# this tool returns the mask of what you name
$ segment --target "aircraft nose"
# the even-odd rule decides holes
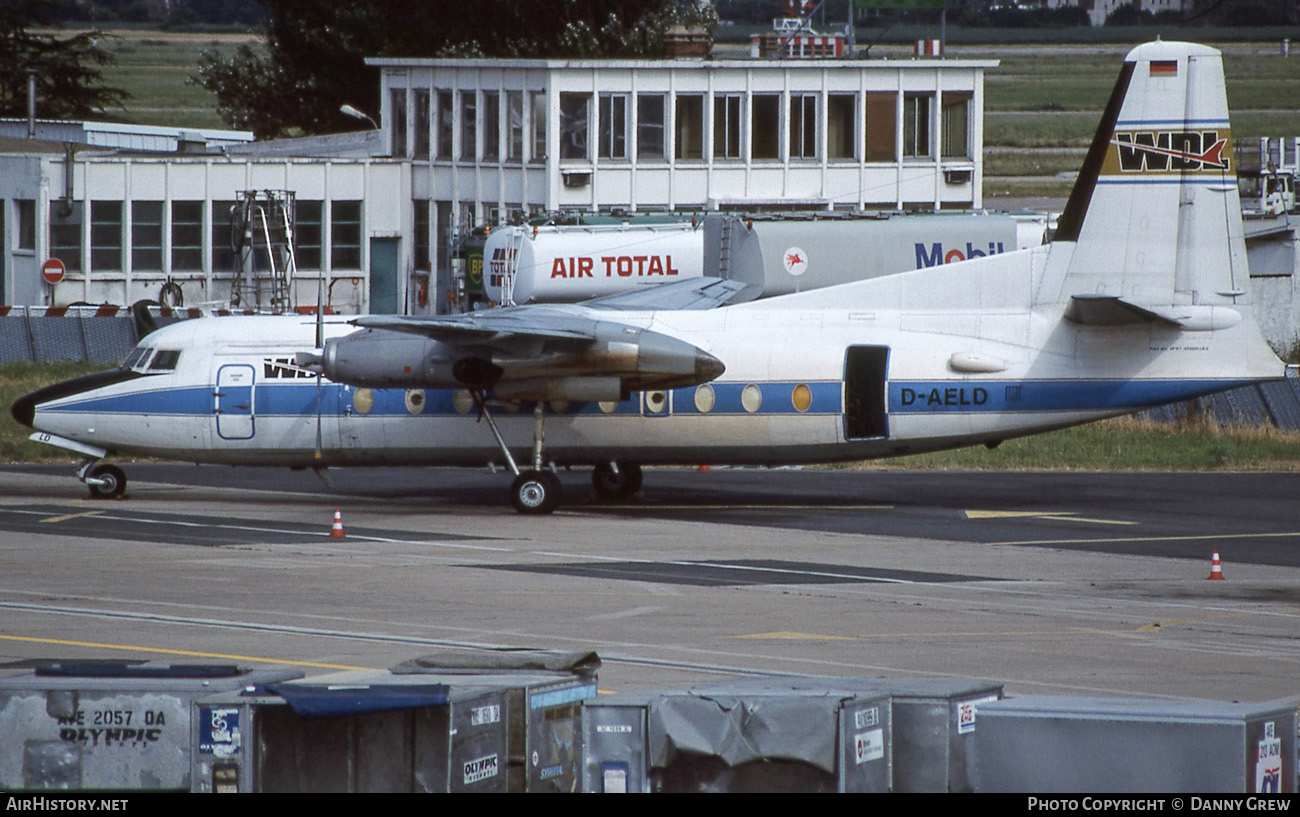
[[[42,388],[21,397],[11,405],[11,414],[16,422],[33,429],[36,408],[43,403],[57,399],[87,392],[141,376],[129,370],[118,368],[66,380]]]
[[[30,428],[33,428],[36,400],[34,399],[37,392],[32,392],[20,398],[13,403],[11,407],[11,414],[16,421],[21,424]]]

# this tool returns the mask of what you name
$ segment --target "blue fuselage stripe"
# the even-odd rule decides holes
[[[954,381],[948,380],[891,381],[887,388],[889,414],[900,415],[971,413],[1012,413],[1134,409],[1182,400],[1243,385],[1250,381],[1194,379],[1133,380],[1083,379],[1073,380]],[[708,384],[713,400],[696,400],[702,387],[672,390],[667,415],[717,415],[778,414],[839,415],[843,406],[843,384],[839,381],[805,382],[783,381],[750,384],[734,382]],[[41,412],[166,416],[213,416],[216,404],[212,387],[156,388],[82,400],[66,400],[57,405],[39,407]],[[357,390],[331,383],[322,385],[318,410],[316,385],[311,381],[292,383],[262,383],[256,386],[251,413],[259,417],[290,417],[322,414],[362,416],[354,401]],[[408,401],[405,389],[374,389],[372,406],[364,416],[453,416],[465,414],[456,407],[453,390],[425,390],[423,403]],[[571,403],[563,407],[563,414],[655,415],[636,393],[618,404]],[[762,398],[752,412],[745,407],[742,397],[749,386],[756,386]],[[801,385],[807,388],[811,399],[803,412],[795,406],[794,391]],[[520,408],[531,412],[531,403]]]

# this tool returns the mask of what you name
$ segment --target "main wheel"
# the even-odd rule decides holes
[[[98,484],[90,482],[86,483],[92,498],[120,498],[125,492],[127,484],[127,479],[123,470],[117,466],[106,464],[102,464],[93,468],[88,474],[91,479],[100,480]]]
[[[643,479],[642,471],[639,465],[620,463],[617,474],[607,462],[595,466],[592,473],[593,486],[598,497],[605,499],[627,499],[633,496],[641,487]]]
[[[557,477],[548,471],[529,470],[520,473],[513,482],[511,488],[511,499],[516,510],[523,514],[549,514],[559,506],[561,498],[561,486]]]

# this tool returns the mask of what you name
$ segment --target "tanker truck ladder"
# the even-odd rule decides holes
[[[515,306],[514,296],[515,286],[518,273],[520,254],[526,240],[527,231],[525,227],[512,228],[506,254],[504,272],[502,283],[502,306]]]

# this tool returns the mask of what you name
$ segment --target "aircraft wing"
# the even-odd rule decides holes
[[[596,336],[596,322],[561,310],[541,307],[495,309],[477,313],[442,316],[405,316],[375,315],[359,317],[351,323],[363,328],[388,330],[420,335],[452,345],[470,344],[494,346],[523,339],[581,343],[593,341]]]
[[[628,323],[593,318],[590,311],[573,305],[531,305],[450,316],[363,316],[351,321],[365,331],[327,341],[321,354],[299,353],[300,365],[319,368],[331,380],[362,387],[449,388],[489,388],[501,399],[618,401],[634,390],[687,387],[714,379],[726,369],[722,363],[706,351],[670,335]]]
[[[750,293],[748,297],[742,297],[750,287],[742,282],[712,277],[690,279],[640,289],[635,291],[600,297],[581,302],[584,306],[603,309],[630,311],[681,310],[704,310],[752,299],[756,293]]]

